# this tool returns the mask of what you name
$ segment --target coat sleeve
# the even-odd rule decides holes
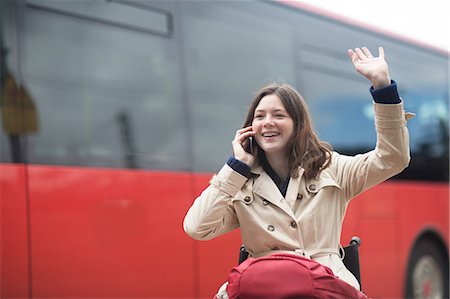
[[[236,214],[233,205],[232,200],[245,184],[248,178],[233,170],[229,165],[225,164],[219,172],[211,178],[210,185],[195,200],[193,204],[186,214],[183,225],[186,233],[193,238],[199,240],[209,240],[235,229],[239,226]]]
[[[409,165],[410,158],[409,139],[409,134],[406,126],[407,120],[415,115],[403,112],[403,102],[397,104],[382,104],[374,103],[375,117],[375,124],[377,135],[377,141],[375,149],[367,153],[354,156],[353,157],[341,155],[334,153],[332,157],[332,162],[331,166],[335,169],[335,174],[348,201],[357,195],[399,173]]]

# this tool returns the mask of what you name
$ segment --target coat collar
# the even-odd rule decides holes
[[[251,173],[252,173],[259,176],[260,175],[264,172],[262,165],[259,163],[256,164],[256,165],[251,168]]]
[[[252,168],[251,172],[256,176],[254,180],[253,188],[253,192],[257,194],[266,200],[270,202],[281,209],[290,216],[295,219],[295,216],[291,207],[289,203],[293,204],[297,197],[298,192],[301,178],[304,172],[304,169],[300,167],[298,171],[299,174],[297,178],[292,178],[290,179],[286,195],[284,198],[275,183],[271,178],[264,170],[262,166],[259,164]]]

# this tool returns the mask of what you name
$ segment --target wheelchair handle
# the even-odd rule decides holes
[[[350,244],[355,244],[359,247],[361,244],[361,239],[359,237],[355,236],[353,236],[350,242]]]

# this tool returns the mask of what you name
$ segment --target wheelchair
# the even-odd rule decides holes
[[[348,246],[343,247],[343,253],[340,254],[344,256],[343,262],[346,268],[355,276],[358,281],[360,285],[362,291],[361,277],[360,273],[359,252],[359,247],[361,243],[361,239],[355,235],[351,240]],[[240,264],[248,258],[249,254],[243,244],[240,249],[239,256],[238,264]]]

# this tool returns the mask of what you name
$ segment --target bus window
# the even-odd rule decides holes
[[[312,112],[314,124],[321,139],[330,143],[335,150],[343,154],[353,155],[366,152],[374,148],[376,139],[374,127],[372,100],[367,85],[360,84],[356,81],[347,80],[344,73],[340,78],[332,74],[326,73],[323,69],[319,70],[310,67],[305,80],[307,88],[304,94]],[[448,96],[443,88],[437,87],[433,88],[426,88],[427,93],[410,91],[398,91],[405,100],[405,110],[418,114],[408,124],[410,134],[411,160],[409,167],[395,178],[399,179],[420,180],[449,181],[449,160],[448,101]],[[333,90],[332,96],[328,93],[322,95],[322,90]],[[328,76],[333,76],[328,80],[318,80]],[[344,90],[339,86],[347,86]]]
[[[375,145],[376,138],[373,123],[373,110],[371,96],[369,90],[370,84],[365,83],[358,80],[352,80],[352,75],[348,75],[343,71],[337,72],[332,72],[322,68],[317,68],[311,65],[304,68],[303,85],[306,87],[303,93],[305,98],[309,105],[313,119],[313,124],[321,139],[331,144],[335,150],[343,154],[352,154],[363,153],[372,149]]]
[[[89,2],[102,12],[111,12],[110,5],[116,14],[123,8],[132,24],[120,25],[127,20],[112,24],[101,19],[97,20],[92,16],[85,18],[81,12],[73,13],[70,7],[60,14],[61,6],[56,10],[43,9],[39,6],[27,6],[24,12],[21,40],[23,44],[23,78],[34,99],[39,116],[40,126],[37,134],[30,136],[28,143],[28,154],[30,163],[109,167],[168,169],[186,169],[186,127],[184,123],[182,99],[179,81],[179,65],[175,43],[170,37],[135,29],[138,20],[143,19],[139,9],[108,2]],[[149,30],[150,21],[140,26]],[[149,18],[155,17],[155,13],[148,13]],[[133,18],[132,13],[136,13],[138,18]],[[160,28],[161,33],[167,29]]]
[[[17,37],[15,27],[16,12],[13,5],[7,5],[10,3],[2,2],[0,5],[0,18],[1,22],[0,27],[0,145],[0,156],[1,162],[23,163],[25,160],[24,153],[25,141],[23,136],[36,132],[38,125],[36,111],[32,97],[27,87],[23,82],[20,76],[19,65],[19,57],[17,49]]]
[[[448,95],[443,87],[432,87],[407,91],[404,96],[407,101],[405,106],[407,110],[415,112],[417,115],[409,124],[411,153],[412,159],[410,165],[398,178],[421,180],[448,181],[449,177],[449,134]],[[425,94],[423,90],[427,91]]]
[[[217,171],[231,154],[231,142],[237,129],[242,126],[246,111],[256,91],[266,83],[276,81],[294,84],[295,74],[295,65],[294,60],[295,48],[289,26],[274,19],[261,17],[252,13],[259,7],[253,3],[251,14],[230,4],[224,5],[218,9],[217,4],[209,4],[205,2],[182,2],[184,15],[183,22],[187,74],[193,129],[194,171]]]

